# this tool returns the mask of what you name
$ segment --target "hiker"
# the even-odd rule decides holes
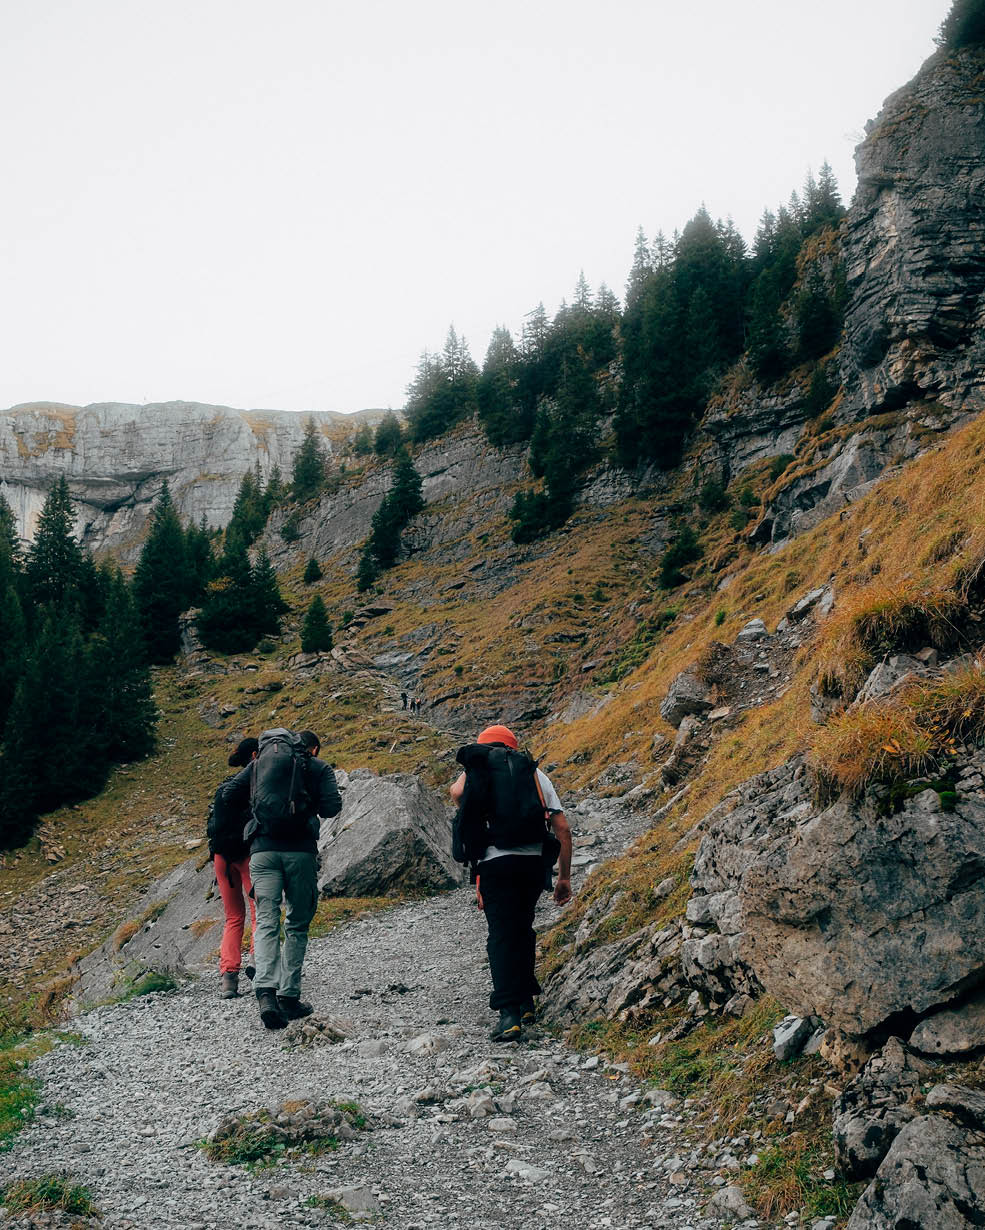
[[[534,998],[541,990],[535,974],[535,935],[533,923],[537,899],[545,888],[549,889],[554,862],[560,865],[552,896],[559,906],[570,901],[571,832],[554,786],[533,760],[519,751],[516,737],[508,727],[494,724],[481,732],[475,744],[460,748],[456,758],[464,769],[449,791],[459,809],[455,831],[464,833],[462,845],[454,851],[456,859],[473,863],[478,908],[484,911],[488,929],[487,950],[493,987],[488,1004],[501,1015],[491,1038],[495,1041],[519,1041],[523,1024],[535,1020]]]
[[[408,698],[407,693],[402,691],[400,695],[402,702],[402,706],[403,710],[406,710],[408,705]]]
[[[249,866],[250,850],[243,838],[244,827],[249,818],[248,806],[232,805],[226,800],[226,788],[236,777],[231,774],[217,789],[209,813],[207,828],[210,855],[224,910],[224,926],[220,949],[220,999],[230,999],[238,996],[238,982],[242,958],[242,941],[248,900],[251,918],[250,952],[252,957],[256,927],[255,905],[252,897]],[[242,740],[228,758],[228,764],[238,769],[250,765],[258,750],[258,739],[249,737]],[[247,977],[252,979],[255,971],[251,963],[245,970]]]
[[[317,904],[317,841],[320,830],[319,817],[335,817],[343,806],[332,768],[319,759],[320,739],[309,730],[296,734],[280,728],[261,733],[256,759],[230,782],[230,792],[250,803],[252,814],[244,835],[251,845],[250,868],[257,916],[255,940],[256,973],[254,983],[261,1020],[268,1030],[284,1028],[288,1021],[310,1015],[313,1007],[300,999],[301,976],[309,929]],[[283,945],[280,938],[282,895],[287,900]]]

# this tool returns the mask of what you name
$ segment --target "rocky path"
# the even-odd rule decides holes
[[[519,1230],[567,1223],[587,1227],[709,1229],[722,1223],[699,1212],[707,1197],[699,1178],[700,1155],[685,1133],[687,1111],[650,1097],[619,1069],[580,1055],[536,1027],[518,1047],[490,1043],[483,928],[467,888],[359,921],[310,944],[305,990],[320,1015],[338,1019],[347,1037],[339,1043],[297,1044],[261,1028],[252,998],[218,1001],[212,971],[170,993],[99,1008],[74,1023],[86,1042],[61,1045],[31,1067],[43,1082],[43,1108],[36,1122],[17,1137],[3,1167],[12,1178],[66,1171],[88,1187],[107,1227],[319,1226],[337,1224],[321,1197],[350,1188],[344,1200],[396,1230],[483,1225]],[[370,1130],[333,1152],[261,1169],[210,1162],[196,1145],[230,1111],[279,1106],[292,1099],[353,1100],[370,1116]],[[544,905],[541,920],[547,922],[555,907]]]

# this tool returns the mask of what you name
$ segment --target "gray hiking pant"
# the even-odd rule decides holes
[[[256,910],[256,931],[254,939],[256,974],[254,985],[257,989],[272,989],[284,996],[299,997],[302,967],[307,944],[309,926],[315,912],[318,898],[316,855],[304,852],[261,851],[251,856],[250,867]],[[287,906],[284,924],[284,942],[280,942],[281,895],[286,897]]]

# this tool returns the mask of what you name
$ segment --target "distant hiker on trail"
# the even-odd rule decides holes
[[[230,795],[249,804],[252,814],[244,835],[251,845],[250,871],[257,914],[255,941],[256,978],[254,983],[261,1019],[268,1029],[282,1029],[289,1020],[310,1015],[312,1006],[300,1000],[301,976],[309,929],[317,904],[317,841],[320,830],[319,817],[332,818],[341,811],[342,802],[332,768],[318,759],[320,740],[310,730],[297,734],[278,727],[260,734],[257,758],[230,782]],[[280,939],[282,896],[287,898],[283,946]]]
[[[553,784],[530,757],[520,752],[515,734],[503,725],[494,725],[481,732],[476,743],[460,748],[456,757],[464,770],[449,791],[458,808],[453,833],[453,855],[458,861],[472,864],[478,907],[484,911],[488,929],[487,950],[493,986],[488,1004],[501,1015],[491,1038],[495,1041],[518,1041],[523,1023],[535,1020],[534,996],[541,993],[535,974],[535,935],[533,924],[536,902],[542,890],[550,888],[553,865],[559,860],[559,873],[553,896],[559,906],[570,901],[571,832]]]
[[[406,692],[401,692],[400,694],[402,702],[402,707],[405,711],[407,709],[408,701],[408,697]]]
[[[249,866],[250,850],[242,835],[249,817],[249,805],[234,805],[227,801],[227,789],[236,778],[231,774],[217,789],[209,813],[207,828],[210,855],[213,859],[215,876],[223,904],[225,920],[220,950],[220,998],[227,999],[237,997],[247,899],[251,916],[251,938],[250,951],[252,955],[256,928],[256,911],[252,896]],[[249,736],[241,741],[228,759],[228,765],[241,768],[251,763],[258,750],[258,740]],[[254,971],[252,965],[246,969],[247,977],[252,978]]]

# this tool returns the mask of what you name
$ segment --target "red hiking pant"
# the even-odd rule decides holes
[[[214,870],[224,907],[225,921],[220,950],[220,973],[239,972],[241,967],[241,951],[246,909],[245,902],[249,901],[251,920],[251,934],[250,951],[253,952],[253,935],[256,929],[255,903],[250,895],[251,884],[248,855],[239,861],[229,862],[218,852],[214,857]]]

